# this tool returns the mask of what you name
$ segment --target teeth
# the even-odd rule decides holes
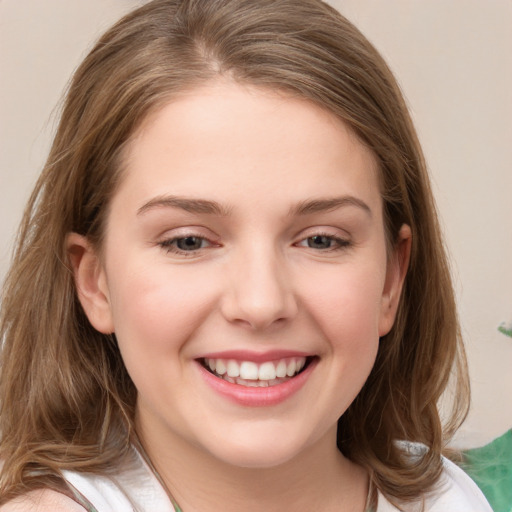
[[[287,373],[287,366],[286,361],[282,360],[280,360],[276,368],[276,377],[281,378],[286,377]]]
[[[225,364],[223,360],[219,359],[217,359],[216,362],[216,370],[214,371],[220,375],[224,375],[227,371],[226,365]]]
[[[247,380],[258,380],[258,365],[253,362],[243,361],[240,366],[240,378]]]
[[[240,375],[240,368],[239,364],[235,361],[231,360],[229,360],[227,364],[227,373],[229,377],[239,377]]]
[[[297,369],[295,360],[292,360],[288,363],[287,368],[287,376],[292,376],[296,373],[296,369]],[[218,368],[217,366],[217,370],[218,372]]]
[[[273,363],[271,362],[267,362],[262,364],[259,368],[258,377],[259,380],[266,380],[264,381],[272,380],[276,378],[276,369]]]
[[[241,361],[221,359],[205,359],[204,363],[213,373],[227,381],[251,387],[264,387],[280,383],[289,378],[294,376],[303,369],[306,363],[306,357],[292,357],[274,361],[268,361],[260,364],[250,361]]]

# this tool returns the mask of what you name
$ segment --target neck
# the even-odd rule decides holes
[[[337,449],[335,443],[336,432],[333,431],[289,461],[274,467],[264,468],[247,468],[230,465],[189,444],[170,441],[167,446],[155,446],[141,433],[144,446],[152,462],[170,493],[180,506],[183,512],[211,512],[221,510],[227,512],[243,510],[247,512],[280,512],[284,510],[293,510],[298,512],[315,510],[330,511],[363,511],[367,493],[367,478],[364,470],[347,459]]]

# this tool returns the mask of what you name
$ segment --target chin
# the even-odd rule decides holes
[[[286,463],[298,456],[305,450],[305,445],[297,440],[293,441],[289,436],[266,436],[258,440],[254,437],[237,440],[230,439],[217,443],[210,452],[214,457],[229,465],[242,468],[261,469],[266,469],[275,467]]]

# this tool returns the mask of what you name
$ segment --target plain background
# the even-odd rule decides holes
[[[356,24],[382,53],[397,76],[411,109],[427,158],[454,272],[462,325],[467,345],[473,389],[473,403],[470,415],[457,437],[456,444],[464,447],[481,445],[512,427],[512,340],[496,330],[499,324],[512,318],[512,0],[330,0],[332,4]],[[0,240],[0,280],[7,270],[16,230],[25,203],[46,156],[54,128],[56,107],[71,74],[95,39],[122,14],[144,2],[132,0],[0,0]]]

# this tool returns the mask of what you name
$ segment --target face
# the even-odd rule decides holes
[[[112,200],[101,259],[83,241],[74,240],[84,251],[75,266],[81,301],[93,325],[102,332],[115,332],[126,367],[138,391],[137,420],[147,444],[154,447],[177,443],[228,463],[248,467],[269,467],[292,459],[323,440],[335,443],[336,423],[366,381],[376,357],[380,337],[391,329],[403,275],[403,254],[387,256],[377,169],[374,158],[341,121],[311,103],[265,90],[220,82],[197,89],[164,106],[145,121],[132,140],[126,154],[123,181]]]

